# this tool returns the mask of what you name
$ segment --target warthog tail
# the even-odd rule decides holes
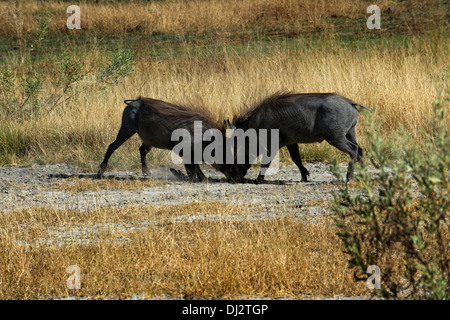
[[[351,103],[356,109],[356,106],[359,106],[367,110],[372,113],[374,111],[370,109],[369,108],[364,106],[364,105],[354,102],[351,102]]]

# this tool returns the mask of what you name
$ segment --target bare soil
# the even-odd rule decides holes
[[[338,190],[337,181],[330,171],[330,164],[322,163],[310,163],[306,165],[310,173],[310,182],[301,182],[301,175],[295,165],[287,165],[280,168],[277,174],[267,177],[263,184],[252,184],[257,175],[256,167],[247,174],[245,183],[228,183],[222,174],[208,167],[202,169],[210,181],[194,183],[173,174],[168,166],[163,166],[151,169],[151,177],[144,177],[138,172],[115,171],[105,173],[104,179],[158,181],[158,186],[141,188],[137,190],[101,189],[76,192],[65,191],[64,185],[76,183],[80,179],[95,179],[95,173],[80,172],[77,168],[63,164],[51,165],[34,165],[30,167],[0,167],[0,212],[9,212],[23,208],[42,207],[65,209],[82,211],[108,207],[122,208],[126,206],[163,206],[203,201],[222,201],[245,206],[253,205],[250,217],[257,219],[277,218],[283,215],[290,215],[298,219],[314,222],[318,222],[329,213],[333,191]],[[184,173],[183,167],[174,167]],[[196,219],[195,215],[189,218]],[[343,170],[347,167],[344,163]]]

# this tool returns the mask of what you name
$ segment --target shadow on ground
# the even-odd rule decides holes
[[[152,177],[143,176],[139,176],[132,174],[119,174],[111,173],[105,174],[102,178],[98,178],[97,173],[76,173],[72,174],[62,173],[49,174],[48,177],[50,179],[70,179],[74,178],[83,179],[89,179],[96,180],[105,179],[121,181],[144,181],[159,180],[171,182],[176,181],[182,182],[203,183],[219,183],[242,184],[256,184],[278,185],[285,185],[287,181],[279,180],[264,180],[263,182],[257,183],[255,181],[255,179],[251,179],[245,178],[241,182],[237,182],[229,181],[224,178],[217,178],[209,177],[206,182],[196,181],[191,179],[181,171],[177,169],[170,168],[170,172],[172,173],[172,176],[163,175],[159,174],[154,175],[152,171]]]

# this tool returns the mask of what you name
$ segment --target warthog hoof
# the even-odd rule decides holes
[[[242,177],[234,177],[228,176],[226,179],[227,183],[231,183],[235,184],[238,183],[242,183],[244,182],[244,178]]]
[[[252,182],[255,184],[262,184],[264,181],[264,176],[259,176]]]
[[[144,177],[151,177],[151,173],[148,168],[149,167],[143,167],[142,169],[142,173]]]
[[[102,179],[103,175],[103,174],[105,170],[104,168],[99,168],[101,169],[97,172],[96,179]]]
[[[305,168],[301,168],[302,182],[308,182],[308,176],[310,176],[310,175],[309,171]]]
[[[107,165],[103,163],[101,163],[99,167],[100,167],[99,171],[97,173],[96,177],[97,179],[101,179],[103,176],[103,174],[106,169],[106,167]]]

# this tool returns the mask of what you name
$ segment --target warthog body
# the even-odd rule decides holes
[[[115,141],[110,144],[104,158],[97,175],[99,179],[106,169],[108,161],[113,152],[132,136],[137,132],[143,143],[139,148],[142,165],[142,171],[145,176],[149,174],[146,160],[146,156],[152,147],[171,150],[179,142],[171,140],[173,131],[177,129],[187,129],[192,137],[194,134],[194,121],[202,121],[202,134],[209,129],[219,129],[222,133],[224,129],[223,123],[214,120],[213,116],[206,110],[198,108],[181,106],[155,99],[141,97],[137,100],[125,100],[127,105],[123,113],[121,127]],[[194,180],[197,179],[203,181],[205,177],[198,164],[194,163],[192,156],[190,164],[186,163],[184,165],[190,179]],[[223,171],[229,176],[225,166],[213,164],[216,169]]]
[[[334,147],[350,155],[351,159],[348,167],[347,180],[352,174],[354,161],[360,161],[362,156],[362,150],[356,141],[355,130],[358,114],[357,105],[369,110],[371,110],[359,104],[339,95],[331,93],[310,93],[306,94],[284,93],[277,93],[268,97],[258,104],[238,115],[233,120],[233,128],[246,130],[251,128],[256,130],[263,129],[269,130],[274,129],[279,129],[279,148],[286,146],[292,159],[301,171],[302,181],[307,181],[310,174],[307,169],[303,166],[299,152],[298,143],[316,143],[325,140]],[[240,175],[241,180],[252,164],[247,162],[239,168]],[[269,167],[271,161],[262,161],[261,169]],[[257,179],[260,183],[264,178],[261,171]],[[258,151],[258,155],[250,155],[250,159],[255,159],[262,151]],[[268,150],[273,159],[272,152],[276,153],[279,150]]]

